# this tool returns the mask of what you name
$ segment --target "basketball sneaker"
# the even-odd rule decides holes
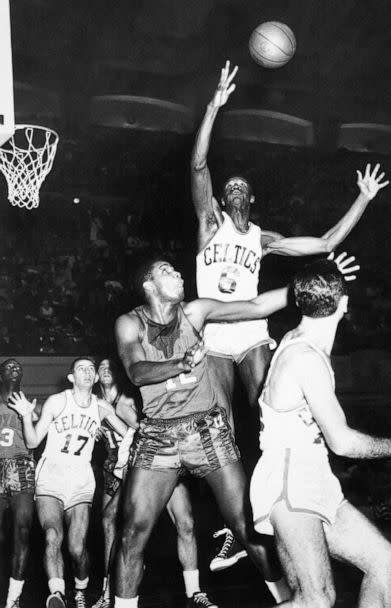
[[[225,534],[225,540],[219,552],[212,560],[210,564],[210,571],[219,571],[228,568],[236,563],[241,559],[247,556],[247,553],[235,538],[230,529],[224,528],[214,533],[213,537],[216,538],[224,534]]]
[[[186,608],[218,608],[217,604],[211,602],[205,592],[196,592],[192,597],[187,600]]]
[[[76,589],[75,591],[74,602],[75,608],[87,608],[87,603],[85,593],[85,591],[81,589]]]
[[[91,607],[94,608],[110,608],[111,602],[110,598],[109,597],[105,597],[104,594],[102,594],[95,604]]]
[[[66,605],[65,598],[61,592],[58,591],[54,593],[50,595],[49,595],[46,601],[46,608],[66,608]]]

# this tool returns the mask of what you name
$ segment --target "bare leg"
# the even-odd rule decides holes
[[[114,544],[116,533],[116,526],[120,495],[120,491],[117,491],[112,497],[106,494],[103,496],[103,510],[102,521],[104,536],[104,571],[106,577],[111,569],[112,555],[112,551]]]
[[[44,566],[49,580],[53,578],[64,578],[64,565],[61,551],[61,547],[63,538],[63,506],[61,502],[55,498],[47,496],[43,497],[37,497],[37,512],[40,523],[45,535],[45,543]]]
[[[348,502],[344,502],[338,510],[336,522],[333,526],[324,528],[331,555],[336,558],[352,564],[359,568],[364,573],[359,600],[358,608],[385,608],[391,606],[391,544],[368,519]]]
[[[122,494],[123,514],[123,527],[121,533],[117,555],[115,595],[121,598],[132,598],[137,596],[143,572],[143,560],[144,550],[154,525],[171,496],[178,481],[176,470],[166,470],[160,471],[137,468],[131,468],[126,477]]]
[[[177,541],[178,557],[184,571],[197,570],[197,545],[194,528],[194,521],[189,493],[187,488],[183,483],[179,483],[176,487],[167,505],[167,510],[177,530]]]
[[[253,407],[258,407],[258,399],[263,387],[272,356],[272,352],[268,344],[253,349],[247,353],[246,357],[238,365],[239,374],[248,395],[249,404]]]
[[[272,521],[274,528],[278,553],[290,587],[293,593],[293,599],[280,605],[295,608],[331,608],[335,602],[335,593],[332,573],[327,545],[322,522],[318,517],[308,514],[289,511],[285,502],[281,501],[274,508],[272,514]]]
[[[13,554],[11,568],[11,575],[14,579],[23,580],[25,575],[29,550],[29,540],[30,532],[34,510],[34,497],[32,493],[23,492],[10,498],[10,504],[13,514],[13,542]]]
[[[270,537],[253,534],[253,527],[246,480],[241,462],[237,462],[225,466],[207,476],[206,480],[212,489],[224,519],[232,530],[234,535],[247,550],[249,555],[268,581],[273,581],[281,579],[281,572],[274,546],[274,540]],[[262,537],[262,545],[260,540]]]
[[[207,359],[208,371],[211,383],[215,393],[217,404],[225,409],[228,421],[233,431],[234,431],[234,422],[232,404],[234,385],[234,370],[233,361],[228,358],[207,355]]]
[[[78,579],[83,580],[87,578],[89,573],[89,560],[86,543],[90,514],[90,505],[86,504],[78,504],[65,512],[65,518],[68,528],[68,548],[73,564],[74,574]]]

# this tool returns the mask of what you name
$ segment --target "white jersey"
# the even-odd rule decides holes
[[[48,432],[46,446],[41,458],[43,460],[75,466],[81,465],[83,466],[91,461],[92,453],[94,447],[96,430],[100,427],[100,421],[97,397],[91,394],[91,401],[89,407],[80,407],[76,402],[71,390],[64,391],[65,401],[65,405],[61,412],[51,423]]]
[[[262,257],[261,234],[260,227],[250,222],[248,231],[244,233],[238,232],[232,220],[227,213],[222,212],[224,220],[222,224],[209,242],[198,254],[196,258],[197,274],[197,285],[198,297],[206,297],[223,301],[250,300],[258,295],[258,287],[260,263]]]

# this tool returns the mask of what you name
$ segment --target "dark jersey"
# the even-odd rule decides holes
[[[206,357],[188,373],[181,373],[165,381],[139,387],[143,400],[143,413],[150,418],[159,418],[163,419],[176,418],[211,409],[215,403],[215,398],[206,368]],[[143,327],[141,341],[147,361],[160,362],[179,359],[183,357],[186,351],[198,344],[200,340],[200,335],[188,319],[181,306],[179,306],[176,318],[166,326],[155,322],[146,315],[144,307],[140,306],[134,310],[141,322]]]

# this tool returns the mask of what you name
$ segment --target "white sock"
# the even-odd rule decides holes
[[[200,591],[199,580],[199,570],[197,569],[195,570],[184,570],[183,573],[184,582],[185,586],[186,596],[190,598],[196,593]]]
[[[129,599],[120,598],[116,596],[115,595],[115,599],[114,608],[138,608],[138,602],[139,596]]]
[[[24,583],[24,580],[20,580],[14,579],[10,577],[9,581],[8,596],[7,594],[6,608],[10,608],[10,607],[21,595]]]
[[[103,589],[103,595],[105,599],[109,599],[110,597],[110,580],[109,576],[108,576],[104,578]]]
[[[48,585],[51,595],[57,592],[61,592],[64,596],[65,594],[65,583],[64,579],[56,577],[54,577],[50,579],[49,578]]]
[[[273,581],[273,582],[265,580],[266,585],[276,601],[279,603],[283,601],[288,600],[292,597],[291,591],[286,581],[285,577],[283,577],[277,581]]]
[[[86,578],[82,580],[77,578],[78,577],[74,577],[75,585],[75,589],[78,590],[84,590],[87,588],[89,580],[89,577],[86,577]]]

